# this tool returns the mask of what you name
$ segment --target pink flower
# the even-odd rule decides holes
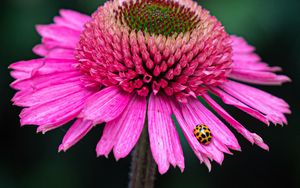
[[[43,133],[62,126],[75,119],[75,121],[66,134],[59,149],[65,151],[82,139],[94,126],[105,123],[103,134],[96,148],[97,156],[107,156],[112,150],[117,160],[126,157],[136,144],[147,120],[152,155],[161,174],[168,171],[170,164],[184,170],[184,157],[179,138],[172,115],[174,115],[189,144],[200,161],[211,170],[211,160],[221,164],[224,158],[224,153],[232,154],[230,150],[240,150],[240,146],[235,136],[220,119],[204,106],[203,101],[211,106],[213,110],[249,141],[268,151],[268,147],[260,136],[249,131],[221,107],[210,95],[218,96],[225,104],[236,107],[266,124],[288,124],[285,115],[290,113],[289,106],[285,101],[272,95],[241,82],[264,85],[278,85],[290,81],[288,77],[274,73],[281,70],[279,67],[270,67],[254,53],[254,47],[250,46],[243,38],[228,35],[219,21],[196,3],[190,0],[147,0],[143,1],[115,0],[106,2],[90,17],[71,10],[60,10],[60,16],[54,17],[54,24],[37,26],[37,30],[43,41],[32,50],[43,58],[13,63],[10,67],[12,76],[17,80],[10,85],[18,91],[12,100],[15,105],[24,107],[20,115],[22,125],[38,125],[37,131]],[[194,133],[195,127],[200,124],[207,126],[212,136],[211,142],[204,144],[198,141]],[[207,136],[205,132],[198,132],[203,136]]]

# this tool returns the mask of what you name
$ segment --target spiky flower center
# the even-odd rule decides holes
[[[188,96],[198,96],[206,92],[209,87],[219,85],[226,81],[227,76],[231,70],[232,58],[232,50],[230,38],[218,20],[191,0],[114,0],[108,2],[94,13],[90,22],[86,24],[85,29],[82,33],[76,52],[76,57],[78,61],[78,68],[92,81],[103,86],[113,86],[118,85],[125,91],[130,93],[134,92],[142,96],[147,96],[151,92],[156,94],[162,92],[169,96],[175,96],[178,101],[185,102]]]
[[[199,23],[200,19],[195,13],[188,8],[181,5],[180,6],[178,2],[162,0],[146,0],[142,1],[138,1],[134,2],[132,1],[128,2],[124,2],[123,5],[118,7],[118,10],[115,11],[115,17],[123,24],[125,24],[132,30],[147,32],[158,35],[161,34],[165,36],[171,36],[175,33],[185,33],[194,29]]]

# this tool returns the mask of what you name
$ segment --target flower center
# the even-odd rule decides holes
[[[195,13],[188,8],[181,5],[180,6],[178,2],[161,0],[146,0],[142,1],[138,1],[136,2],[130,1],[130,3],[126,2],[115,11],[115,17],[123,24],[125,24],[132,30],[147,32],[158,35],[161,34],[165,36],[170,36],[176,33],[185,33],[194,29],[200,21],[200,19]]]
[[[189,0],[114,0],[106,3],[93,14],[92,20],[85,25],[85,29],[82,33],[76,51],[76,57],[78,61],[78,68],[91,82],[104,86],[111,86],[118,85],[125,91],[130,93],[135,92],[139,95],[146,96],[151,92],[156,94],[162,92],[169,96],[175,96],[178,101],[185,102],[188,96],[198,96],[206,92],[209,87],[219,85],[226,81],[228,75],[231,70],[232,58],[232,50],[230,37],[224,30],[220,22],[207,11],[203,9],[194,2]]]

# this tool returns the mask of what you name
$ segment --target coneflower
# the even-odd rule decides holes
[[[60,10],[60,16],[54,18],[54,24],[37,26],[37,30],[42,37],[42,44],[37,45],[33,51],[43,58],[14,63],[10,66],[12,70],[11,75],[17,80],[10,85],[18,91],[13,100],[15,105],[24,107],[20,115],[22,125],[38,125],[38,131],[43,133],[62,126],[72,120],[77,119],[67,132],[58,150],[65,151],[84,137],[95,126],[106,122],[103,134],[96,148],[98,156],[107,156],[112,150],[116,159],[124,158],[130,153],[139,139],[144,127],[147,126],[149,138],[143,146],[150,146],[153,157],[161,174],[167,173],[170,165],[184,169],[184,158],[178,134],[172,116],[176,118],[182,131],[195,154],[210,170],[212,161],[222,164],[224,153],[231,154],[231,150],[241,150],[237,139],[222,121],[206,108],[203,101],[210,105],[213,110],[250,142],[266,150],[269,149],[260,136],[249,131],[222,108],[210,95],[218,96],[225,104],[238,108],[266,124],[287,124],[285,114],[290,113],[289,106],[285,101],[272,95],[241,82],[265,85],[278,85],[290,81],[288,77],[276,74],[280,67],[271,67],[263,63],[252,47],[242,38],[229,35],[219,21],[195,2],[188,0],[116,0],[107,2],[90,17],[71,10]]]

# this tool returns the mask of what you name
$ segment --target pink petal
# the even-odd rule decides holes
[[[60,45],[58,46],[63,47],[68,47],[74,49],[79,41],[80,37],[80,31],[75,31],[77,30],[71,29],[66,27],[53,24],[51,25],[39,25],[36,27],[38,32],[42,37],[46,39],[50,39],[54,41],[59,42]]]
[[[61,10],[60,12],[61,16],[54,17],[55,24],[42,26],[37,26],[37,30],[43,37],[43,44],[40,44],[34,47],[33,51],[38,55],[46,57],[74,59],[74,55],[68,53],[64,55],[57,52],[50,52],[56,48],[71,48],[73,51],[80,37],[80,33],[84,28],[84,24],[90,21],[91,17],[88,16],[75,11],[69,10]],[[58,56],[55,57],[56,53]]]
[[[93,91],[85,90],[81,90],[80,92],[74,93],[67,96],[54,101],[49,102],[44,104],[38,105],[23,109],[20,115],[21,119],[21,125],[31,125],[29,124],[39,125],[38,132],[45,132],[58,127],[72,120],[79,114],[83,107],[85,103],[86,99],[94,93]]]
[[[191,123],[191,124],[195,126],[202,123],[208,126],[211,130],[214,138],[213,140],[219,141],[221,143],[232,149],[236,150],[240,150],[240,147],[237,140],[230,130],[211,112],[201,103],[198,99],[190,98],[187,104],[182,105],[183,112],[184,118],[185,116],[188,123],[188,119]],[[188,113],[185,112],[190,112]]]
[[[173,166],[178,165],[183,171],[184,165],[184,160],[181,147],[179,147],[180,145],[179,139],[174,123],[171,118],[172,112],[171,108],[168,102],[165,97],[158,95],[154,95],[153,92],[150,96],[148,107],[148,128],[150,141],[150,145],[153,157],[156,162],[158,166],[159,172],[162,174],[166,173],[169,168],[170,162]],[[174,143],[173,139],[177,140]]]
[[[55,47],[57,46],[56,44],[54,48],[49,48],[49,45],[42,44],[38,44],[40,45],[36,45],[33,49],[33,52],[38,55],[41,56],[52,59],[73,59],[74,61],[75,57],[75,50],[73,49],[64,48],[60,47]]]
[[[181,170],[181,172],[183,172],[185,167],[184,160],[183,152],[181,147],[179,135],[178,135],[175,124],[174,123],[172,119],[173,126],[168,126],[169,130],[167,130],[167,133],[169,133],[169,135],[168,137],[172,143],[171,146],[173,147],[174,159],[176,160],[171,160],[170,162],[175,168],[176,166],[177,165]],[[162,100],[161,101],[162,104],[165,103],[164,106],[165,104],[172,115],[172,109],[170,103],[171,100],[164,95],[160,95],[159,98],[160,96]]]
[[[108,122],[114,119],[120,115],[124,110],[127,105],[130,98],[129,94],[120,89],[118,86],[112,86],[104,89],[95,94],[91,97],[90,97],[86,103],[84,108],[81,113],[79,117],[84,118],[84,119],[93,121],[94,124],[96,124],[104,122]]]
[[[73,59],[74,61],[75,57],[75,53],[74,50],[67,49],[61,48],[57,48],[53,49],[49,50],[49,51],[46,57],[48,58],[61,59]]]
[[[111,151],[112,150],[117,138],[119,130],[120,130],[120,126],[116,126],[116,125],[109,122],[105,125],[102,135],[102,136],[96,147],[96,152],[98,157],[103,155],[107,157]]]
[[[62,72],[72,71],[77,70],[74,68],[74,64],[77,63],[75,60],[59,59],[54,59],[43,58],[39,59],[35,59],[27,61],[22,61],[14,63],[9,66],[9,68],[19,71],[30,73],[31,75],[32,76],[36,74],[42,75],[43,74],[48,74]]]
[[[234,106],[247,113],[253,117],[259,120],[268,125],[269,125],[269,121],[267,117],[263,114],[256,110],[246,105],[235,98],[231,96],[223,91],[217,88],[210,88],[211,93],[212,92],[219,97],[220,97],[225,104]]]
[[[270,94],[255,88],[246,85],[231,81],[229,81],[220,86],[220,87],[226,92],[234,97],[252,108],[257,110],[266,115],[266,116],[269,120],[275,124],[279,123],[280,124],[285,123],[283,124],[287,124],[287,121],[284,115],[286,113],[290,113],[289,106],[285,101]]]
[[[62,143],[59,147],[59,151],[65,151],[67,150],[78,142],[92,129],[93,125],[91,121],[81,119],[77,119],[74,124],[70,127],[63,139]]]
[[[138,96],[134,94],[131,98],[130,101],[122,114],[117,118],[107,123],[105,129],[96,149],[98,156],[104,155],[107,157],[111,150],[114,148],[114,154],[117,160],[126,157],[130,152],[137,142],[140,135],[143,129],[145,120],[146,112],[146,98]]]
[[[27,72],[22,71],[18,71],[14,70],[10,72],[10,74],[14,79],[21,80],[26,79],[31,77],[31,74]]]
[[[221,148],[227,147],[222,143],[223,141],[219,139],[220,135],[217,134],[219,133],[214,133],[214,130],[211,129],[211,126],[206,123],[205,123],[196,115],[194,114],[197,113],[193,110],[191,111],[188,107],[187,109],[187,105],[181,105],[181,108],[182,114],[187,125],[188,125],[189,131],[195,139],[197,139],[196,138],[193,133],[195,126],[202,123],[208,125],[211,130],[212,130],[213,138],[210,144],[206,146],[206,145],[199,144],[201,147],[198,146],[199,150],[203,153],[207,153],[206,156],[216,161],[217,163],[222,164],[224,157],[223,151],[221,151],[217,145],[222,146]],[[224,136],[225,135],[222,135],[222,139]]]
[[[261,62],[261,58],[254,52],[255,48],[247,44],[247,42],[242,38],[234,36],[231,36],[233,52],[233,58],[232,56],[233,62],[232,71],[229,76],[231,78],[242,81],[250,83],[266,85],[281,85],[282,83],[292,81],[287,76],[277,75],[273,72],[282,70],[278,67],[270,67],[268,64]]]
[[[43,104],[66,96],[79,91],[85,89],[81,84],[80,80],[63,84],[54,85],[40,89],[36,90],[28,90],[20,91],[14,96],[12,100],[15,106],[16,105],[26,107]]]
[[[70,25],[74,26],[71,28],[81,31],[84,29],[84,25],[91,20],[91,17],[87,15],[71,10],[62,9],[64,10],[60,10],[60,14],[69,24],[67,25],[71,26]]]
[[[254,133],[252,133],[253,139],[254,137],[255,144],[256,144],[263,149],[269,151],[269,146],[268,145],[264,143],[263,139],[258,135]]]
[[[249,64],[247,67],[247,68],[251,67],[249,66],[250,64],[252,69],[255,64],[255,63],[259,63],[261,62],[261,58],[256,54],[252,53],[251,54],[239,53],[233,53],[233,57],[234,63],[238,64],[238,63],[243,65],[246,64],[247,61]],[[244,68],[246,68],[245,66]]]
[[[74,71],[72,72],[68,72],[56,73],[44,75],[36,75],[30,78],[21,80],[17,80],[10,85],[13,88],[19,90],[33,90],[40,89],[46,87],[48,87],[54,85],[61,84],[69,82],[72,82],[80,80],[83,76],[81,75],[79,71]]]
[[[212,157],[212,155],[200,144],[196,138],[193,133],[193,127],[189,126],[186,122],[183,116],[181,108],[176,100],[171,100],[170,102],[172,109],[172,111],[176,118],[188,142],[195,154],[199,159],[201,163],[204,162],[210,171],[211,169],[211,165],[207,157],[208,155],[211,159]]]
[[[143,129],[145,121],[146,113],[146,106],[147,100],[146,102],[146,97],[142,97],[137,95],[133,97],[124,111],[120,116],[111,122],[108,122],[116,125],[114,126],[120,126],[119,132],[114,147],[114,154],[117,160],[118,160],[127,156],[130,152],[137,142]]]
[[[82,31],[83,29],[83,27],[79,27],[75,25],[69,21],[62,17],[58,16],[56,16],[55,18],[54,16],[54,21],[55,25],[61,26],[72,29],[78,31]]]
[[[248,45],[246,41],[243,38],[235,36],[231,36],[232,44],[232,45],[234,49],[237,53],[250,53],[254,51],[256,49],[252,46]]]
[[[48,49],[48,52],[53,49],[58,48],[62,48],[72,50],[76,49],[75,48],[74,46],[69,44],[69,43],[56,40],[55,40],[48,38],[42,38],[42,44],[46,47],[44,48]]]
[[[266,150],[269,150],[269,148],[263,141],[259,136],[254,133],[249,132],[245,127],[244,127],[236,120],[230,115],[218,104],[208,95],[206,94],[202,96],[209,105],[222,117],[234,128],[247,139],[247,140],[253,144],[255,143],[256,144],[262,148]]]
[[[249,70],[244,70],[238,69],[232,71],[229,76],[231,78],[245,82],[256,84],[265,85],[281,85],[286,82],[290,82],[292,80],[288,77],[283,75],[278,75],[274,73],[270,72],[266,72]]]
[[[47,55],[49,51],[45,45],[43,44],[39,44],[37,45],[33,48],[33,52],[37,55],[42,56],[46,56]]]

